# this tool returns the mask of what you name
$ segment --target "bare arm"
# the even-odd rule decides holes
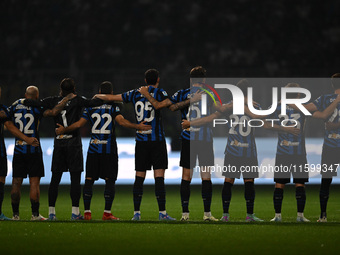
[[[293,127],[284,127],[276,124],[272,124],[272,122],[268,122],[266,121],[265,120],[263,128],[279,132],[284,132],[292,134],[296,136],[298,136],[300,133],[301,132],[300,129]]]
[[[9,131],[16,137],[21,140],[25,141],[27,144],[35,147],[39,146],[39,142],[37,138],[33,137],[28,137],[24,134],[14,125],[12,121],[6,121],[4,124]]]
[[[313,114],[313,118],[316,118],[326,120],[334,111],[340,102],[340,95],[338,95],[336,99],[323,111],[322,112],[318,111],[315,111]]]
[[[67,133],[73,132],[75,130],[80,128],[86,124],[87,120],[83,118],[80,118],[80,120],[67,127],[65,127],[59,124],[57,124],[58,126],[58,128],[56,128],[56,133],[57,135],[61,135]]]
[[[329,131],[338,129],[339,127],[340,129],[340,122],[335,123],[331,122],[326,122],[325,125],[325,129]]]
[[[169,107],[173,103],[168,98],[162,101],[159,101],[157,100],[153,97],[151,95],[148,91],[148,86],[143,86],[138,89],[138,90],[152,105],[156,110]]]
[[[94,97],[94,98],[98,98],[104,101],[116,101],[121,102],[123,101],[122,96],[121,94],[114,95],[110,94],[97,94]]]
[[[115,119],[116,122],[120,125],[124,127],[129,128],[145,131],[153,129],[151,125],[145,125],[146,121],[144,121],[139,124],[133,123],[126,119],[121,115],[117,115]]]
[[[77,96],[76,95],[72,93],[71,93],[64,97],[61,102],[52,109],[45,110],[43,114],[44,117],[53,117],[59,114],[64,108],[69,100],[70,100]]]
[[[216,112],[212,114],[211,114],[208,116],[201,118],[196,119],[191,121],[186,120],[182,120],[182,128],[185,129],[189,128],[191,126],[201,126],[211,122],[215,119],[220,117],[222,114],[220,112]]]

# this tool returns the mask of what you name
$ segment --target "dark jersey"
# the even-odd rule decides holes
[[[252,158],[257,157],[257,153],[255,140],[254,133],[254,128],[249,125],[248,126],[248,122],[251,118],[247,115],[237,115],[231,114],[228,119],[228,124],[229,128],[228,135],[228,139],[225,152],[226,154],[230,154],[237,157]],[[255,106],[256,109],[260,109],[260,106]]]
[[[189,88],[187,89],[178,90],[174,95],[170,97],[171,102],[174,104],[185,101],[190,98],[190,90]],[[182,109],[181,110],[181,119],[187,119],[189,110],[189,106]],[[188,130],[182,130],[181,137],[181,138],[186,140],[190,140],[190,131]]]
[[[8,110],[10,119],[11,119],[16,127],[24,134],[29,137],[36,137],[39,141],[39,135],[38,130],[40,121],[43,116],[45,109],[42,107],[27,106],[20,103],[14,103]],[[26,142],[16,138],[15,143],[14,154],[27,154],[42,153],[40,145],[37,147],[29,146]]]
[[[7,156],[6,151],[6,149],[4,141],[3,129],[3,125],[6,121],[10,120],[8,110],[7,112],[7,107],[4,105],[0,104],[0,111],[4,111],[7,116],[8,117],[4,119],[0,119],[0,156],[1,158],[5,158]]]
[[[120,114],[120,109],[118,105],[114,104],[105,104],[95,107],[90,107],[85,109],[82,118],[83,118],[90,122],[92,127],[91,132],[91,137],[88,152],[92,154],[95,153],[105,154],[116,153],[117,147],[116,143],[115,128],[115,120],[116,116]]]
[[[289,126],[298,125],[294,127],[301,129],[300,130],[300,134],[297,136],[285,132],[281,132],[278,134],[277,155],[306,155],[305,142],[304,127],[305,129],[306,116],[302,113],[288,106],[286,108],[286,115],[281,115],[281,105],[279,104],[276,110],[270,117],[270,119],[280,119],[280,126],[283,120],[285,126]],[[278,122],[273,122],[276,124]]]
[[[76,97],[69,101],[65,107],[54,119],[55,125],[57,129],[57,123],[65,127],[69,126],[79,120],[82,114],[84,107],[90,107],[102,105],[103,101],[99,99],[95,99],[91,100],[80,96],[76,96]],[[73,132],[68,134],[60,135],[55,135],[54,146],[59,146],[63,147],[68,146],[81,146],[81,138],[79,128]],[[31,100],[25,100],[25,105],[35,105],[37,104],[47,109],[52,109],[64,98],[60,96],[53,96],[55,97],[50,97],[40,100],[42,101],[35,102]]]
[[[324,145],[334,148],[339,148],[340,146],[340,128],[339,128],[335,130],[325,130],[324,141]],[[338,95],[336,94],[326,94],[328,95],[323,95],[316,99],[313,103],[313,104],[317,107],[318,111],[323,111],[335,100]],[[340,105],[338,104],[333,113],[326,121],[327,122],[331,122],[336,123],[340,121]]]
[[[163,141],[165,138],[164,130],[162,122],[162,118],[160,110],[155,110],[151,103],[141,94],[135,89],[122,94],[122,98],[125,103],[131,102],[134,106],[135,114],[136,121],[138,124],[146,120],[146,124],[151,125],[153,129],[146,131],[142,131],[136,130],[136,141]],[[158,101],[162,101],[168,98],[167,92],[160,88],[156,88],[152,86],[148,86],[148,91],[151,95],[153,97]]]
[[[214,112],[213,110],[214,102],[210,95],[206,94],[207,97],[206,114],[202,114],[202,100],[199,101],[194,103],[190,103],[190,105],[187,116],[187,119],[191,121],[208,116]],[[211,124],[210,123],[205,125],[197,127],[194,126],[190,127],[190,140],[201,141],[211,142],[213,139]],[[192,98],[197,91],[201,91],[201,87],[193,87],[190,89],[190,93],[187,97]],[[214,93],[208,89],[204,90],[208,90],[210,94],[214,97],[215,97]]]

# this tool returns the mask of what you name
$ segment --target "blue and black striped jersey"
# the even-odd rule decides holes
[[[118,105],[114,104],[103,104],[103,105],[95,107],[86,108],[83,113],[82,118],[83,118],[90,122],[92,127],[91,132],[91,137],[89,146],[88,153],[107,154],[113,153],[117,153],[117,148],[115,132],[115,119],[117,115],[120,115],[120,109]]]
[[[174,104],[185,101],[190,98],[190,88],[188,88],[186,89],[178,90],[174,95],[170,97],[170,101]],[[181,138],[186,140],[190,140],[190,131],[188,130],[182,130],[181,134]],[[187,119],[189,110],[189,106],[182,109],[181,110],[181,119]]]
[[[250,158],[257,157],[257,153],[255,140],[254,133],[254,128],[247,124],[251,117],[247,115],[237,115],[231,114],[228,119],[228,124],[229,128],[228,135],[228,139],[225,151],[225,154],[230,154],[234,156],[239,157]],[[257,109],[260,109],[260,106],[253,106]]]
[[[45,111],[43,107],[39,107],[27,106],[20,103],[17,103],[8,108],[9,116],[13,122],[16,127],[24,134],[29,137],[36,137],[39,141],[39,134],[38,130],[40,121],[43,116],[44,111]],[[29,146],[26,142],[16,138],[15,143],[14,154],[27,154],[42,153],[40,145],[37,147]]]
[[[324,141],[324,145],[328,146],[329,147],[336,148],[340,147],[340,128],[339,128],[335,130],[325,130]],[[321,96],[314,101],[313,104],[317,107],[318,111],[323,111],[335,100],[338,95],[336,94],[327,94]],[[340,121],[340,105],[338,104],[332,115],[325,121],[327,122],[331,122],[336,123]]]
[[[151,103],[136,89],[122,94],[122,98],[125,103],[129,103],[131,102],[134,106],[136,121],[138,124],[146,120],[146,124],[151,125],[153,129],[146,131],[136,131],[136,141],[163,141],[165,138],[164,130],[162,122],[162,118],[160,110],[155,110]],[[152,97],[159,101],[162,101],[168,98],[167,92],[160,88],[156,88],[152,86],[148,86],[148,91]]]
[[[7,107],[4,105],[0,104],[0,111],[4,111],[7,116],[8,117],[4,119],[0,119],[0,156],[1,158],[5,158],[7,156],[6,149],[4,141],[3,129],[3,125],[6,121],[10,120],[8,110],[7,112]]]
[[[214,100],[209,96],[211,95],[207,95],[207,103],[206,107],[207,111],[206,114],[202,114],[202,100],[194,103],[190,103],[190,105],[187,116],[187,119],[191,121],[208,116],[214,112]],[[190,140],[201,141],[212,142],[213,138],[211,123],[205,125],[197,127],[194,126],[190,127]],[[201,87],[193,87],[190,89],[190,93],[187,97],[192,98],[197,91],[201,92]],[[208,89],[204,88],[214,97],[215,97],[214,93]]]
[[[306,116],[301,112],[296,110],[291,107],[287,106],[286,109],[286,115],[281,115],[281,104],[279,104],[276,110],[270,117],[270,119],[280,119],[280,126],[283,120],[285,126],[292,126],[296,124],[295,127],[300,129],[300,134],[297,136],[287,133],[283,132],[279,132],[278,136],[277,153],[279,155],[306,155],[305,141],[304,128],[305,128]],[[278,121],[273,123],[278,124]]]

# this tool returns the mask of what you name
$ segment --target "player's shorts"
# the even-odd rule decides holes
[[[12,165],[13,167],[13,171],[12,176],[15,178],[27,178],[27,176],[32,177],[44,177],[44,167],[42,153],[36,153],[32,154],[14,154],[13,159]]]
[[[54,148],[52,160],[52,166],[51,168],[52,172],[82,172],[83,170],[83,156],[82,147],[80,146],[72,146],[68,147],[64,146],[58,146]]]
[[[240,179],[242,173],[243,180],[244,179],[251,179],[258,178],[259,176],[258,165],[258,161],[256,157],[238,157],[233,155],[227,154],[225,154],[224,163],[225,169],[224,167],[222,175],[226,178],[235,178]]]
[[[323,147],[321,161],[321,165],[322,169],[321,172],[322,178],[331,178],[335,176],[337,176],[337,165],[334,164],[340,164],[340,148],[334,148],[327,146],[324,145]]]
[[[136,141],[135,152],[135,171],[145,171],[153,169],[153,170],[160,169],[168,169],[168,164],[167,149],[165,140],[163,141]]]
[[[92,153],[88,153],[87,155],[86,166],[86,178],[91,178],[95,180],[98,180],[99,178],[104,179],[112,179],[116,180],[117,179],[118,171],[118,155],[115,153],[106,154]]]
[[[191,169],[197,166],[204,167],[214,166],[214,155],[213,142],[190,140],[190,150],[189,148],[190,156],[190,167]],[[198,159],[198,163],[197,165],[197,161]]]
[[[6,177],[7,175],[7,157],[0,157],[0,176],[2,177]]]
[[[190,169],[190,140],[182,139],[181,142],[181,149],[180,162],[180,166],[184,168]]]
[[[296,183],[303,184],[308,181],[309,174],[308,171],[308,167],[306,167],[307,162],[306,155],[276,155],[275,167],[274,178],[274,182],[282,184],[285,184],[290,183],[290,178],[292,174],[293,178],[293,182]]]

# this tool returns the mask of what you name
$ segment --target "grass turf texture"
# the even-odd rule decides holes
[[[20,211],[21,222],[0,222],[0,246],[1,254],[100,254],[104,253],[129,254],[149,254],[153,253],[166,254],[220,254],[225,253],[280,254],[294,253],[307,254],[338,254],[337,245],[339,241],[340,227],[340,186],[332,185],[328,208],[328,217],[329,223],[321,224],[316,222],[319,215],[318,186],[307,186],[307,199],[305,215],[312,223],[296,223],[296,209],[295,190],[293,186],[287,186],[285,190],[282,213],[283,223],[269,223],[274,214],[272,199],[273,186],[256,186],[256,192],[255,211],[257,216],[265,220],[265,223],[245,223],[246,209],[243,194],[243,186],[234,186],[230,209],[231,223],[207,223],[202,221],[203,213],[203,204],[200,193],[200,186],[192,186],[190,204],[190,216],[191,222],[158,222],[158,211],[153,186],[145,186],[141,209],[142,213],[142,222],[130,222],[133,213],[132,186],[117,186],[113,210],[114,215],[121,218],[122,222],[103,222],[101,219],[104,207],[103,186],[94,186],[94,193],[91,206],[93,220],[89,222],[70,222],[71,210],[71,204],[68,186],[61,186],[56,207],[58,222],[29,222],[31,212],[27,185],[23,187]],[[173,217],[180,219],[181,213],[179,186],[167,186],[167,212]],[[214,186],[212,213],[216,218],[220,218],[222,214],[221,195],[222,186]],[[47,186],[42,186],[41,191],[41,214],[46,217],[48,213],[47,198]],[[10,195],[10,188],[6,187],[3,211],[7,216],[11,216]]]

